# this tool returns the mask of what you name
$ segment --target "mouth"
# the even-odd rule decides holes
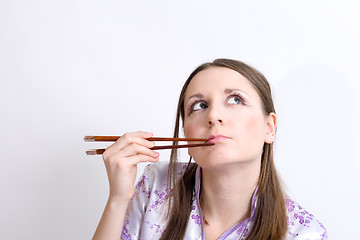
[[[215,134],[217,135],[212,135],[208,138],[209,140],[205,143],[215,143],[224,141],[230,139],[229,137],[224,136],[220,134]]]

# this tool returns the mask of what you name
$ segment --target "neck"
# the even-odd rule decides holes
[[[260,172],[260,162],[258,161],[251,162],[228,166],[221,169],[202,169],[202,180],[200,200],[201,207],[205,221],[210,225],[215,222],[220,223],[225,226],[232,226],[250,216],[251,204],[251,199],[256,187],[257,186]]]

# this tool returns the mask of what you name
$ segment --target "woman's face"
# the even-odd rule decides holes
[[[218,166],[224,164],[242,163],[252,161],[261,161],[262,148],[265,142],[271,143],[275,136],[276,118],[275,114],[265,115],[262,109],[262,104],[259,96],[250,82],[239,73],[231,69],[223,67],[211,67],[196,74],[189,84],[185,93],[184,104],[185,109],[184,128],[185,137],[212,138],[210,141],[216,144],[209,147],[189,148],[189,153],[201,167]]]

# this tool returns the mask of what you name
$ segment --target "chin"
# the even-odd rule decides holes
[[[229,150],[227,151],[215,151],[207,152],[206,154],[193,155],[193,157],[195,161],[199,166],[203,168],[216,167],[226,166],[239,164],[250,163],[256,161],[257,157],[252,157],[244,156],[243,154],[239,154],[238,152],[231,154]]]
[[[195,162],[201,167],[219,166],[224,165],[235,163],[240,161],[238,160],[233,160],[235,159],[225,154],[219,153],[212,153],[210,154],[205,155],[207,156],[203,156],[196,158],[194,157]]]

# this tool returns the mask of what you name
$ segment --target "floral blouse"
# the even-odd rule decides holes
[[[122,240],[131,240],[135,239],[148,240],[153,240],[160,239],[167,225],[166,212],[167,214],[167,203],[166,198],[169,196],[170,192],[166,185],[168,168],[168,163],[164,162],[151,164],[146,167],[144,173],[139,180],[135,188],[135,193],[131,201],[126,215],[125,222],[121,236]],[[327,239],[327,233],[325,228],[315,217],[286,196],[285,200],[288,217],[288,233],[285,239],[306,240],[319,240]],[[195,183],[192,208],[184,239],[195,240],[204,240],[205,238],[203,217],[201,212],[199,198],[201,182],[201,168],[198,166],[196,170]],[[236,224],[221,235],[218,240],[237,240],[246,238],[253,224],[253,220],[256,207],[256,191],[252,198],[251,211],[250,217]],[[187,167],[187,163],[180,163],[179,167],[178,176],[180,177]]]

